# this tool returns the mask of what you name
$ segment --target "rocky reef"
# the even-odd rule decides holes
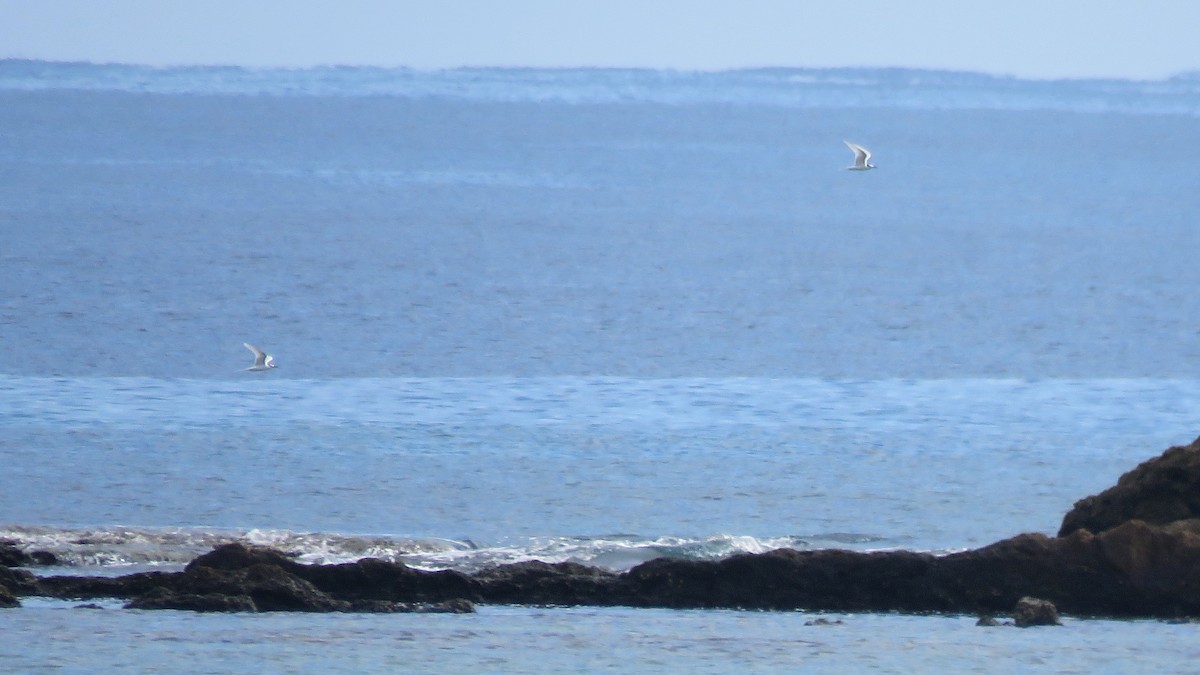
[[[736,555],[716,562],[659,558],[620,574],[572,563],[528,562],[499,566],[471,574],[449,571],[427,572],[376,559],[333,565],[303,565],[277,550],[238,543],[223,545],[193,560],[182,572],[152,572],[115,577],[37,576],[24,570],[0,566],[0,606],[17,606],[19,596],[37,595],[78,599],[107,597],[127,599],[129,608],[209,611],[470,612],[477,603],[705,608],[1013,614],[1019,625],[1057,624],[1059,611],[1088,616],[1200,618],[1200,439],[1190,445],[1171,448],[1121,477],[1115,487],[1079,501],[1065,517],[1058,537],[1024,533],[975,550],[943,556],[909,551],[875,552],[782,549],[760,554]],[[14,558],[26,565],[36,558]]]

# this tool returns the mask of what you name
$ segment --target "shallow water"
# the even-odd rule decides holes
[[[1152,621],[1103,621],[1064,617],[1064,626],[1021,629],[1010,627],[980,628],[974,617],[592,608],[483,607],[476,615],[319,615],[284,613],[215,616],[173,611],[130,611],[76,608],[78,604],[33,600],[25,610],[0,613],[0,626],[10,638],[0,649],[0,657],[13,670],[55,669],[70,672],[94,668],[139,672],[221,672],[233,661],[276,672],[317,669],[363,672],[559,672],[683,672],[724,673],[748,668],[757,672],[908,672],[938,669],[953,672],[1187,672],[1200,650],[1195,644],[1196,626]],[[57,638],[31,654],[27,644],[42,644],[47,630]],[[822,618],[833,625],[807,625]],[[78,644],[95,645],[81,654]]]

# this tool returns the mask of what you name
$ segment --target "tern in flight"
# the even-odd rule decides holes
[[[245,347],[253,353],[255,357],[254,365],[245,369],[247,371],[263,371],[277,367],[274,363],[274,358],[257,347],[249,343],[243,343]]]
[[[871,152],[865,148],[855,143],[848,141],[843,141],[855,154],[855,160],[853,165],[846,169],[856,171],[864,171],[876,168],[874,165],[869,163]]]

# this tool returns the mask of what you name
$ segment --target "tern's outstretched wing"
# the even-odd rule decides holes
[[[847,141],[843,142],[855,153],[855,165],[860,166],[865,166],[868,162],[871,156],[870,151],[860,145]]]
[[[243,343],[244,347],[251,351],[255,357],[255,366],[260,366],[264,365],[269,357],[260,349],[249,343]]]

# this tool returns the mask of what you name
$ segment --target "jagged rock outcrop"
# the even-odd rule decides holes
[[[1164,525],[1180,522],[1183,529],[1195,529],[1195,523],[1187,524],[1189,520],[1200,519],[1200,438],[1188,445],[1171,447],[1159,456],[1144,462],[1120,477],[1116,485],[1096,495],[1087,497],[1075,503],[1074,507],[1064,518],[1058,534],[1062,537],[1082,528],[1098,534],[1132,519],[1141,520],[1153,525]]]

